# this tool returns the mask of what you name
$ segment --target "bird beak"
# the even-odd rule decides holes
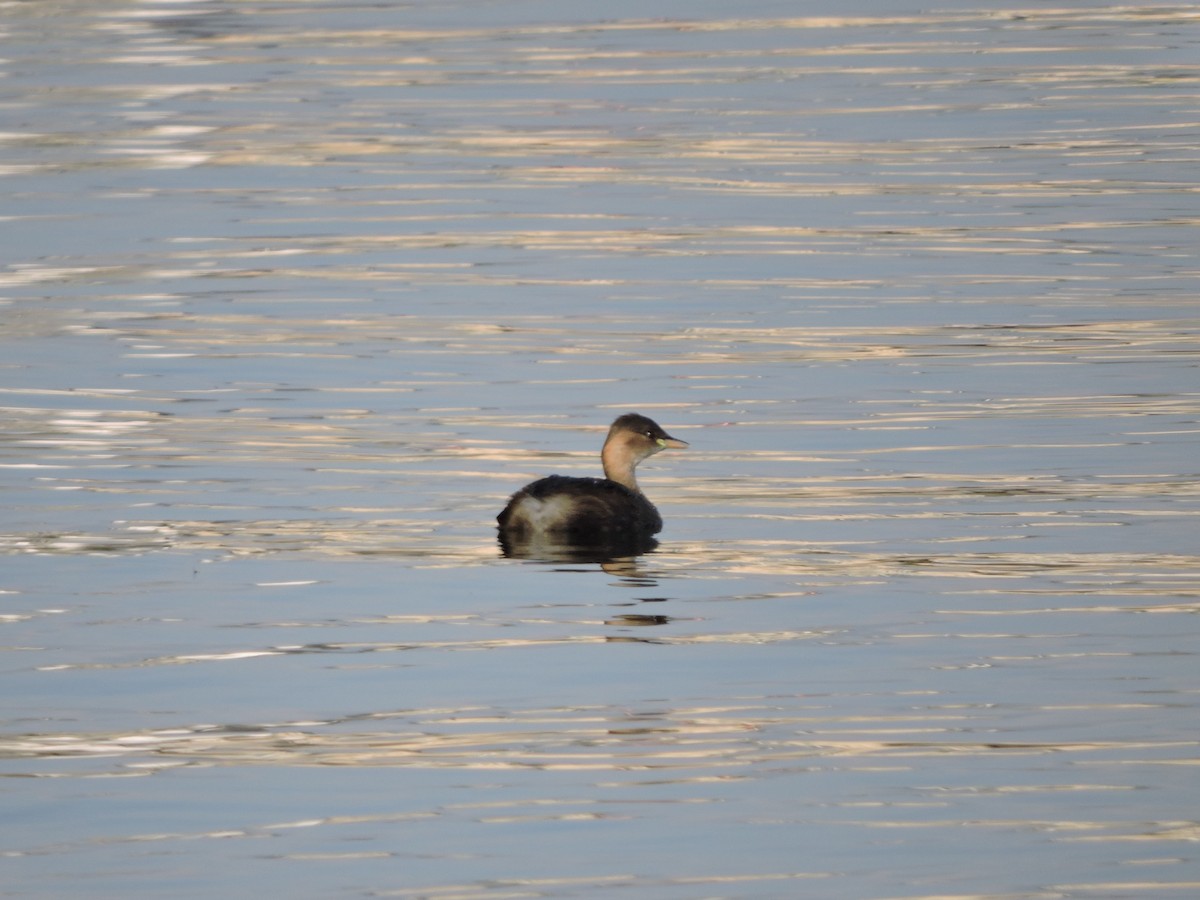
[[[683,449],[689,446],[687,442],[668,436],[667,437],[657,439],[656,443],[658,444],[660,448],[666,448]]]

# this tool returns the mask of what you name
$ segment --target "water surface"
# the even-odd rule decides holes
[[[1196,779],[1200,317],[1196,305],[1198,15],[1191,5],[834,5],[561,3],[42,2],[7,7],[0,162],[5,237],[0,255],[0,512],[5,886],[8,896],[579,897],[1181,897],[1200,888]],[[503,559],[492,522],[510,492],[543,473],[594,474],[607,422],[630,409],[651,415],[692,447],[653,458],[639,476],[667,522],[654,553],[601,564]]]

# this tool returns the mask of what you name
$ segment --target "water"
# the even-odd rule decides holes
[[[0,402],[4,800],[0,838],[5,896],[776,897],[1182,897],[1200,888],[1196,771],[1198,316],[1195,300],[1198,13],[1189,5],[813,4],[581,3],[41,2],[4,8]],[[503,560],[491,521],[513,489],[549,471],[594,475],[607,422],[630,409],[651,415],[692,447],[654,457],[639,475],[667,522],[655,553],[602,565]]]

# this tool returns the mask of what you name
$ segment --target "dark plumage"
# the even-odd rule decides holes
[[[616,419],[611,426],[601,454],[605,478],[584,478],[552,475],[534,482],[515,493],[497,518],[501,541],[507,552],[535,545],[554,545],[636,551],[654,543],[652,536],[660,531],[663,523],[656,509],[637,486],[634,470],[640,461],[668,447],[683,448],[687,443],[673,438],[651,419],[631,412]]]
[[[501,530],[514,535],[540,532],[554,535],[563,542],[575,544],[591,544],[629,535],[648,536],[658,533],[662,527],[661,518],[656,509],[644,496],[612,480],[551,475],[522,488],[498,518]]]

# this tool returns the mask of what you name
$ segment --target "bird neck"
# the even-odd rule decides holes
[[[607,442],[602,451],[602,463],[605,477],[637,493],[641,493],[635,477],[636,460],[628,453],[628,449],[612,442]]]

